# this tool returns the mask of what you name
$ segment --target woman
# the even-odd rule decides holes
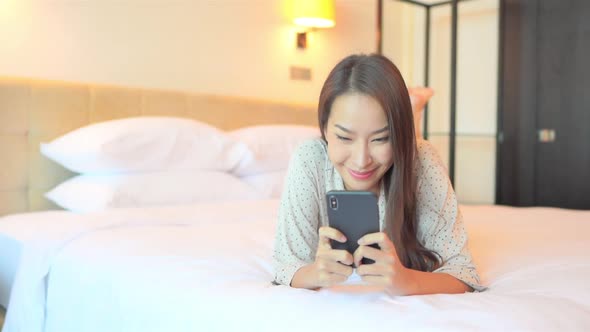
[[[346,281],[356,265],[356,272],[367,284],[381,288],[393,295],[456,293],[482,289],[467,246],[467,239],[454,191],[448,179],[446,170],[432,146],[422,140],[416,140],[410,99],[401,74],[391,61],[381,55],[353,55],[344,59],[332,70],[323,86],[319,99],[318,114],[322,138],[304,143],[295,152],[289,167],[279,213],[274,256],[276,282],[298,288],[316,289],[330,286]],[[331,249],[330,240],[345,242],[344,234],[328,226],[325,193],[331,190],[360,190],[373,192],[378,198],[381,232],[366,235],[359,240],[360,247],[353,253]],[[363,257],[375,260],[374,264],[360,264]],[[369,246],[375,243],[379,248]]]

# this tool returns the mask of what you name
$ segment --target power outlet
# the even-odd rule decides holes
[[[311,68],[304,67],[290,66],[290,79],[293,80],[304,80],[308,81],[311,80]]]

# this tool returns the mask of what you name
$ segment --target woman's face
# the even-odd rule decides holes
[[[346,190],[358,190],[371,191],[379,196],[380,182],[383,176],[393,164],[393,152],[386,115],[379,103],[373,98],[367,95],[355,93],[340,95],[334,100],[328,121],[325,130],[325,136],[328,143],[328,154],[331,161],[343,179]]]

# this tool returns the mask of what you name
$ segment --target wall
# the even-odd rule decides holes
[[[361,52],[368,53],[376,51],[376,0],[336,0],[336,28],[312,32],[308,50],[302,51],[295,48],[295,28],[291,23],[289,9],[292,0],[0,0],[0,75],[29,77],[179,90],[316,104],[323,81],[334,64],[347,54]],[[478,0],[460,3],[459,54],[457,110],[458,140],[456,172],[456,189],[462,202],[492,203],[494,199],[495,161],[497,50],[497,0]],[[396,62],[410,86],[423,84],[423,11],[419,8],[393,0],[384,0],[384,53]],[[446,163],[448,159],[449,6],[433,10],[432,38],[431,85],[436,91],[431,103],[429,120],[432,142],[437,146]],[[312,81],[293,81],[288,78],[290,65],[312,68]]]
[[[89,82],[101,82],[135,86],[187,90],[207,93],[287,100],[306,103],[316,103],[323,80],[336,61],[352,52],[374,52],[375,6],[371,0],[338,1],[336,28],[312,33],[309,50],[301,51],[295,49],[295,29],[290,20],[289,13],[290,0],[0,0],[0,74]],[[307,66],[312,68],[312,82],[292,81],[288,78],[290,65]]]

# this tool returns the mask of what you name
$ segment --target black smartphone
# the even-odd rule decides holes
[[[379,220],[379,214],[377,198],[372,192],[366,191],[328,191],[326,197],[329,226],[338,230],[346,236],[347,242],[343,243],[331,240],[331,245],[333,249],[343,249],[353,254],[358,247],[358,240],[365,235],[371,233],[375,233],[380,231]],[[372,259],[363,258],[361,264],[367,264],[374,263]],[[376,244],[371,246],[378,248]]]

